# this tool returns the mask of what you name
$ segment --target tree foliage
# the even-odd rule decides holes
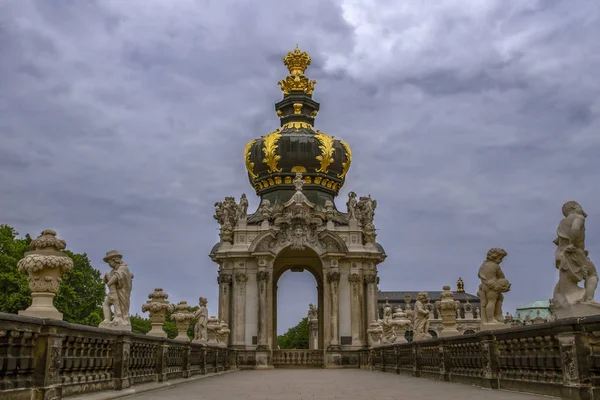
[[[74,268],[62,276],[62,282],[54,302],[56,308],[62,313],[65,321],[78,324],[97,326],[102,320],[101,304],[105,295],[105,288],[99,271],[93,268],[86,254],[79,254],[68,251],[64,251],[73,261]],[[7,225],[0,225],[0,312],[16,313],[20,310],[25,310],[31,303],[31,296],[26,275],[18,272],[17,263],[29,249],[31,238],[28,233],[24,239],[20,239],[15,229]]]
[[[283,335],[278,336],[278,344],[280,349],[309,349],[309,338],[308,319],[309,318],[305,317],[295,326],[291,328]]]

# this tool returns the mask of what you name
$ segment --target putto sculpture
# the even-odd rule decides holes
[[[126,330],[131,331],[130,314],[130,300],[134,275],[130,272],[127,264],[122,261],[122,256],[117,250],[113,250],[106,253],[106,255],[103,259],[112,269],[104,275],[103,282],[107,285],[108,293],[103,303],[103,311],[105,319],[100,323],[99,327],[118,330]]]
[[[595,266],[588,256],[588,252],[585,246],[585,220],[587,216],[580,204],[575,201],[568,201],[561,207],[564,218],[560,221],[557,231],[557,238],[553,241],[557,247],[555,254],[555,265],[559,272],[559,279],[554,291],[552,302],[553,312],[556,318],[578,317],[596,314],[600,314],[600,304],[593,297],[598,284],[598,274]],[[583,280],[585,286],[582,288],[577,284]]]
[[[208,318],[207,299],[204,297],[200,297],[199,300],[200,307],[194,314],[194,319],[197,321],[194,328],[194,342],[205,343],[207,342],[207,326]]]
[[[429,316],[430,312],[426,308],[424,304],[427,300],[429,294],[425,292],[420,292],[417,296],[414,307],[413,322],[413,340],[416,341],[429,339],[433,338],[429,332]]]
[[[17,263],[19,272],[28,274],[29,287],[32,293],[32,305],[23,311],[19,311],[20,315],[42,318],[58,319],[62,321],[63,315],[53,306],[53,300],[57,293],[62,280],[61,276],[73,268],[73,261],[68,255],[62,252],[66,247],[66,241],[56,238],[56,232],[50,229],[43,230],[40,236],[32,241],[30,245],[30,251],[26,252],[24,258]]]
[[[511,285],[500,268],[500,264],[508,253],[503,249],[499,248],[491,248],[488,252],[485,260],[480,267],[478,272],[478,276],[481,280],[478,290],[478,294],[481,304],[481,319],[482,329],[497,329],[506,327],[503,321],[502,306],[504,298],[503,293],[508,292]]]

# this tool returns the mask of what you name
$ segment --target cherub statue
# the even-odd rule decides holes
[[[478,276],[482,282],[479,286],[478,293],[481,303],[481,319],[483,324],[494,324],[503,323],[502,306],[504,298],[502,293],[510,291],[510,285],[499,265],[507,254],[505,250],[498,248],[491,248],[488,252],[485,260],[479,268]]]

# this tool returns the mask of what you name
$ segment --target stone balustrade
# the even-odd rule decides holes
[[[505,389],[572,399],[593,399],[600,395],[600,316],[565,319],[545,324],[480,332],[470,335],[449,337],[409,343],[385,345],[362,352],[360,360],[361,368],[469,384],[494,389]]]
[[[7,400],[36,399],[49,399],[58,400],[63,397],[105,390],[118,390],[150,382],[162,382],[179,378],[187,378],[200,374],[209,374],[237,368],[235,351],[217,346],[206,345],[150,336],[72,324],[59,320],[43,319],[0,313],[0,398]]]
[[[324,354],[323,350],[293,349],[287,350],[273,350],[273,365],[276,367],[283,367],[287,366],[296,367],[300,367],[304,366],[309,367],[323,367],[324,363]]]

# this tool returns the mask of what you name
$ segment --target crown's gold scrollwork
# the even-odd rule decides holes
[[[315,117],[317,116],[318,112],[317,110],[313,110],[310,114],[310,116],[314,118]]]
[[[294,110],[294,114],[301,114],[302,109],[303,105],[302,103],[294,103],[293,106]]]
[[[291,74],[284,79],[278,82],[285,95],[289,94],[292,91],[302,91],[307,94],[312,95],[316,81],[314,80],[310,80],[303,75],[305,71],[312,61],[307,52],[301,52],[297,45],[295,50],[289,53],[282,59]]]
[[[294,173],[300,172],[302,173],[306,173],[307,171],[305,167],[303,166],[295,166],[291,168],[291,172]]]
[[[279,129],[263,137],[264,147],[263,146],[264,159],[261,161],[266,164],[268,168],[268,173],[281,172],[281,168],[277,168],[277,163],[281,158],[281,156],[276,154],[276,151],[278,147],[277,143],[281,136]]]
[[[284,116],[283,112],[281,110],[277,110],[276,113],[279,118],[280,116],[280,118]]]
[[[256,141],[254,138],[253,140],[252,140],[246,144],[244,152],[245,158],[245,163],[247,170],[253,179],[257,178],[259,176],[253,172],[254,167],[254,163],[250,160],[251,154],[250,150],[252,146]]]
[[[342,173],[337,175],[337,177],[342,179],[345,177],[349,170],[352,160],[352,155],[351,150],[349,146],[346,142],[340,140],[341,145],[344,147],[346,160],[342,163],[342,169],[343,167]]]
[[[329,136],[323,132],[317,131],[315,136],[321,144],[318,148],[321,150],[321,154],[315,158],[320,162],[320,168],[316,169],[316,172],[327,173],[329,165],[333,164],[333,155],[335,150],[334,145],[334,138]]]
[[[289,128],[293,128],[297,129],[304,128],[312,129],[314,127],[310,124],[305,122],[299,121],[292,121],[294,122],[289,122],[283,125],[282,128],[282,129]]]

